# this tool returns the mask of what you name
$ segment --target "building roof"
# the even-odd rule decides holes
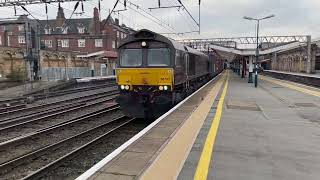
[[[41,28],[41,33],[44,34],[46,28],[50,28],[51,30],[51,34],[62,34],[62,30],[66,27],[67,27],[67,32],[70,33],[78,33],[78,29],[79,27],[83,27],[84,29],[84,33],[89,33],[90,30],[93,25],[93,18],[83,18],[79,19],[66,19],[64,24],[61,26],[56,19],[50,20],[41,20],[41,23],[45,26]]]
[[[80,58],[84,58],[97,57],[101,57],[112,58],[116,58],[118,57],[118,53],[114,51],[100,51],[96,52],[84,55],[79,55],[76,57]]]

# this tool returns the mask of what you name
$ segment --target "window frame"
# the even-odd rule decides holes
[[[62,32],[62,34],[68,34],[68,27],[64,27],[66,28],[61,28]]]
[[[143,67],[144,65],[144,59],[143,55],[144,57],[143,49],[139,48],[124,48],[126,49],[121,49],[120,52],[119,59],[119,63],[120,67],[126,67],[130,68]],[[141,52],[141,61],[140,65],[134,66],[127,66],[122,64],[122,57],[123,51],[124,51],[127,50],[140,50]]]
[[[64,48],[69,48],[69,39],[64,39],[59,41],[61,41],[61,47]]]
[[[103,39],[95,39],[95,47],[103,47]],[[97,44],[97,42],[98,42],[98,43]]]
[[[116,49],[116,41],[114,39],[112,42],[112,49]]]
[[[86,39],[78,39],[78,47],[83,48],[81,47],[86,47]]]
[[[84,34],[85,32],[85,28],[83,27],[78,27],[78,33],[80,34]]]
[[[45,43],[45,47],[50,48],[52,48],[52,40],[45,40],[44,45]],[[51,43],[48,43],[49,42]]]
[[[24,31],[24,25],[18,25],[18,30],[20,31]]]
[[[46,35],[50,35],[51,33],[51,28],[47,27],[46,29],[45,27],[45,33]]]
[[[148,48],[146,52],[146,66],[149,67],[168,67],[172,66],[171,57],[171,49],[167,47],[161,47],[157,48]],[[149,50],[155,50],[157,49],[167,49],[168,51],[168,58],[169,64],[165,65],[159,65],[151,64],[150,66],[149,61]]]
[[[18,43],[21,44],[26,44],[26,41],[25,36],[18,36]]]

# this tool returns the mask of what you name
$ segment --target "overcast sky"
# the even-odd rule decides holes
[[[201,0],[201,34],[194,33],[181,36],[178,38],[199,38],[222,37],[251,36],[255,36],[255,23],[252,21],[244,20],[242,16],[248,16],[260,18],[274,13],[276,17],[261,22],[261,34],[266,35],[310,35],[314,38],[320,37],[320,0]],[[183,32],[197,30],[195,23],[182,8],[179,12],[176,8],[149,11],[148,8],[157,6],[158,0],[130,0],[135,4],[139,5],[139,9],[129,5],[132,9],[125,11],[113,16],[119,18],[121,22],[136,29],[147,28],[157,32],[170,32]],[[45,8],[43,4],[39,5],[29,5],[25,7],[37,18],[42,19],[46,19]],[[98,0],[94,0],[84,3],[85,14],[81,16],[74,15],[73,18],[85,18],[92,17],[92,9],[98,6]],[[198,22],[198,0],[181,0]],[[102,14],[102,18],[106,17],[109,9],[113,6],[116,0],[101,0]],[[14,12],[13,7],[9,8],[1,8],[1,17],[14,17]],[[69,18],[75,3],[62,3],[61,6],[65,8],[66,17]],[[49,5],[49,19],[55,18],[57,10],[57,4]],[[161,0],[162,6],[174,5],[178,5],[178,0]],[[17,8],[18,15],[24,13],[21,8]],[[123,4],[119,3],[116,9],[123,9]],[[80,5],[77,12],[82,10]],[[141,8],[147,9],[144,12]],[[177,38],[176,35],[171,37]]]

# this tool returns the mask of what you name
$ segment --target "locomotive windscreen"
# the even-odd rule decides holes
[[[147,54],[147,62],[148,66],[169,66],[170,64],[170,50],[167,48],[155,48],[153,49],[148,49]]]
[[[137,67],[142,65],[142,49],[122,49],[120,53],[120,64],[121,66],[130,67]]]
[[[121,50],[120,53],[120,66],[125,67],[165,67],[170,66],[171,63],[170,58],[170,50],[169,48],[161,47],[150,47],[148,48],[126,48]]]

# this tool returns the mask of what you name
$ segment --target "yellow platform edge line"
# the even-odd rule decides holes
[[[281,86],[289,88],[303,93],[311,95],[318,97],[320,97],[320,91],[317,91],[308,89],[301,87],[291,84],[289,83],[291,82],[284,82],[277,80],[276,79],[264,76],[259,77],[263,80],[276,84],[281,85]]]
[[[229,75],[228,75],[222,94],[217,107],[216,113],[214,117],[213,121],[206,139],[204,147],[201,154],[200,159],[197,166],[196,172],[194,178],[194,180],[206,180],[208,175],[209,168],[211,160],[213,157],[213,151],[214,145],[218,130],[222,114],[223,107],[224,101],[227,91],[228,85]]]
[[[161,180],[176,179],[180,172],[188,155],[205,120],[207,115],[209,112],[214,101],[218,95],[218,93],[222,87],[223,83],[226,79],[226,73],[224,73],[223,77],[216,82],[216,83],[196,109],[179,129],[176,133],[163,149],[161,150],[156,158],[150,165],[142,174],[138,179],[147,180]]]

